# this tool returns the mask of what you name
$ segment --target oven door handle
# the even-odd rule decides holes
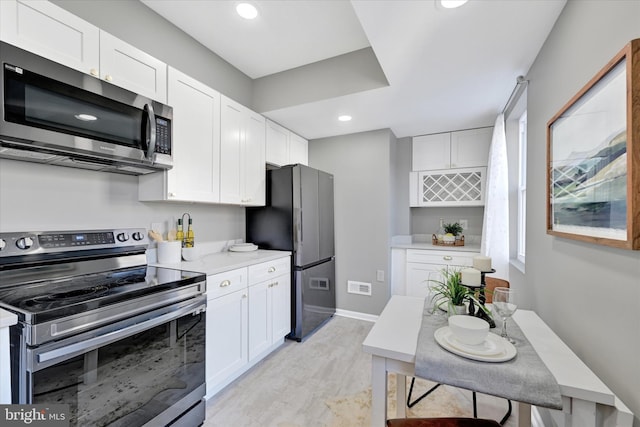
[[[37,355],[38,363],[44,363],[60,357],[69,358],[106,345],[135,334],[181,317],[190,313],[197,314],[206,310],[206,302],[204,303],[200,300],[192,304],[137,324],[76,343],[39,354]]]

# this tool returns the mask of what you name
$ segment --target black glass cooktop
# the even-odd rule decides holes
[[[89,274],[54,280],[44,280],[32,283],[7,287],[0,287],[0,306],[18,314],[19,319],[34,324],[85,312],[127,300],[163,291],[180,288],[206,279],[205,275],[200,273],[156,267],[141,266],[132,268]]]

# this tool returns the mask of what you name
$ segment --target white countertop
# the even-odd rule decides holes
[[[391,248],[408,249],[430,250],[437,251],[445,251],[468,252],[473,252],[480,253],[480,244],[474,243],[467,244],[466,241],[464,246],[446,246],[434,245],[430,243],[418,242],[420,243],[396,243],[392,244]]]
[[[202,255],[197,261],[184,261],[174,264],[164,264],[152,263],[151,265],[172,268],[178,268],[183,270],[200,272],[209,275],[244,267],[288,256],[292,253],[285,251],[265,250],[259,249],[258,250],[249,252],[234,252],[228,251],[211,253]]]

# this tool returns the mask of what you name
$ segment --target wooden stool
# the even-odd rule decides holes
[[[500,427],[499,423],[493,420],[473,418],[461,418],[453,417],[451,418],[415,418],[393,419],[387,420],[387,426],[390,427]]]

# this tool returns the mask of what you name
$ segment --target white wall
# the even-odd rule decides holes
[[[569,0],[527,76],[530,81],[528,91],[528,170],[526,283],[523,289],[526,299],[525,304],[533,307],[550,326],[572,349],[623,401],[636,415],[634,426],[640,425],[640,251],[623,250],[546,235],[546,179],[546,125],[549,119],[617,53],[629,40],[640,37],[640,1],[591,1]]]
[[[391,178],[391,152],[395,143],[395,138],[389,129],[313,140],[309,144],[310,166],[334,174],[336,270],[336,300],[338,309],[377,315],[382,311],[389,297],[391,215],[390,210],[392,205],[390,192]],[[372,283],[372,296],[365,296],[347,293],[347,280],[352,280]],[[376,270],[385,270],[385,281],[379,283],[376,279]]]

